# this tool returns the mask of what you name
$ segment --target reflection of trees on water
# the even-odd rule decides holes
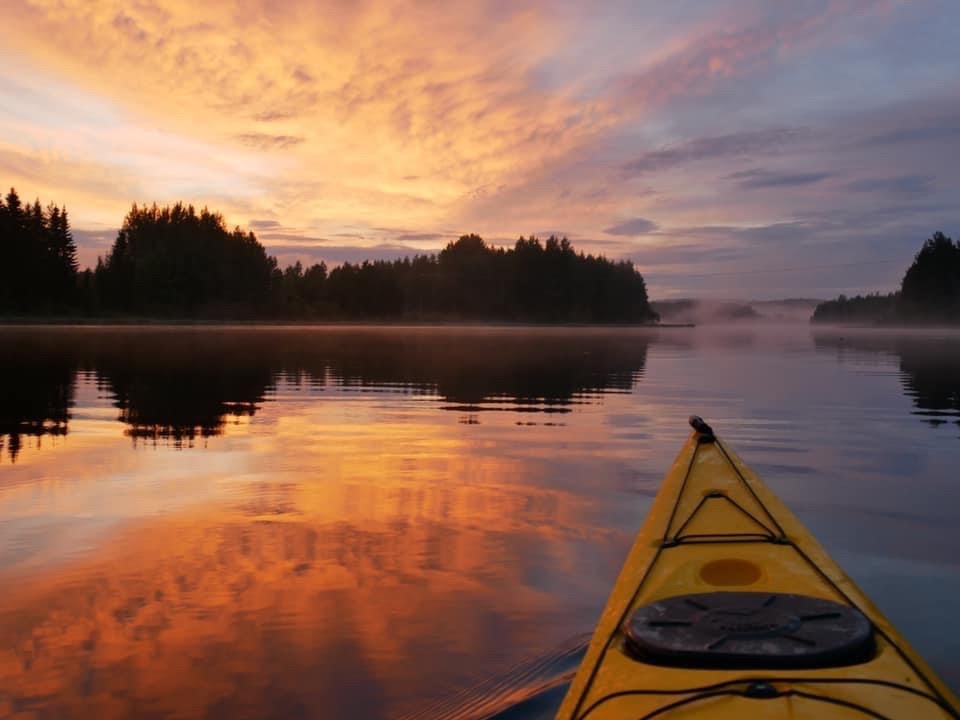
[[[136,440],[169,440],[175,447],[191,446],[197,437],[205,438],[221,434],[227,417],[253,416],[269,382],[269,375],[221,374],[215,368],[183,366],[165,367],[142,367],[127,367],[113,371],[103,369],[103,385],[113,397],[115,406],[120,410],[119,420],[129,426],[125,433]]]
[[[214,330],[132,332],[112,331],[114,342],[105,342],[95,336],[89,348],[88,360],[96,372],[100,386],[111,398],[114,406],[120,410],[118,420],[128,426],[125,433],[136,440],[169,442],[176,447],[192,446],[196,439],[220,435],[228,419],[254,415],[272,382],[270,369],[256,358],[251,358],[245,347],[232,341],[230,336]]]
[[[935,354],[907,352],[901,355],[900,369],[904,375],[904,384],[905,392],[912,397],[919,414],[926,416],[931,424],[938,425],[953,419],[960,426],[960,345],[956,345],[949,354]]]
[[[572,334],[514,329],[497,331],[432,332],[423,330],[406,336],[397,332],[364,335],[352,338],[349,343],[326,345],[327,338],[313,338],[296,350],[305,353],[302,367],[315,379],[327,372],[336,384],[347,387],[402,386],[416,391],[435,393],[449,403],[460,405],[476,405],[496,401],[525,406],[565,407],[581,395],[629,391],[642,373],[645,365],[649,336],[638,335],[625,338],[615,332]]]
[[[629,392],[643,372],[651,334],[623,330],[457,329],[396,328],[392,329],[161,328],[153,329],[99,328],[4,330],[4,345],[18,349],[0,356],[0,369],[5,387],[0,432],[8,436],[12,455],[23,434],[65,434],[77,368],[95,372],[98,388],[110,398],[128,435],[137,440],[169,442],[176,447],[191,446],[196,439],[219,435],[230,418],[253,416],[277,381],[310,386],[328,386],[341,391],[387,391],[441,396],[445,408],[471,411],[506,407],[518,411],[567,412],[589,396],[612,392]]]
[[[74,379],[76,368],[76,360],[58,351],[56,347],[46,343],[28,347],[16,343],[0,342],[0,444],[0,458],[5,447],[10,460],[15,461],[22,447],[25,436],[39,439],[45,436],[61,436],[67,433],[70,410],[74,403]]]
[[[75,328],[71,329],[24,328],[4,330],[0,343],[9,350],[0,354],[0,436],[6,436],[11,457],[15,457],[20,448],[22,435],[66,434],[79,369],[94,371],[98,386],[119,410],[118,420],[127,426],[126,434],[136,439],[170,442],[177,447],[192,444],[196,438],[220,435],[227,418],[254,414],[272,380],[270,370],[231,355],[237,348],[210,333],[205,337],[164,333],[142,333],[119,329]]]
[[[911,398],[915,414],[922,417],[932,425],[941,425],[952,420],[960,426],[960,336],[941,337],[886,334],[858,334],[854,332],[847,334],[816,334],[815,341],[818,349],[830,349],[841,355],[869,353],[890,355],[898,359],[902,386],[905,395]]]

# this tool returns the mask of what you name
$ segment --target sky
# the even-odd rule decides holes
[[[895,288],[921,243],[936,230],[960,236],[960,61],[960,4],[954,0],[615,0],[594,2],[489,0],[458,2],[399,0],[0,0],[0,185],[16,187],[22,197],[67,205],[84,266],[107,252],[131,204],[184,201],[222,211],[229,225],[252,230],[281,264],[354,261],[436,251],[463,233],[476,232],[493,245],[511,245],[520,236],[566,234],[577,249],[635,261],[653,297],[814,298]]]

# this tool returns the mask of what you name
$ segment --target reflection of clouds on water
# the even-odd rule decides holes
[[[0,717],[13,705],[38,714],[152,714],[393,716],[461,688],[592,627],[628,546],[696,411],[709,419],[805,520],[832,552],[927,565],[929,592],[954,566],[957,452],[951,431],[935,432],[916,420],[910,373],[926,375],[909,354],[870,350],[812,342],[807,327],[790,335],[721,330],[398,328],[101,329],[0,330],[0,338],[47,334],[74,374],[69,436],[23,451],[0,472]],[[924,618],[893,618],[951,683],[957,678]],[[912,576],[893,571],[868,588],[882,607],[905,612]],[[138,428],[155,429],[156,450],[141,452],[129,439]],[[869,583],[872,570],[853,561],[846,569]]]
[[[577,500],[544,491],[495,483],[448,487],[439,482],[415,483],[412,478],[394,488],[386,477],[378,487],[312,482],[251,483],[232,509],[212,505],[114,532],[102,541],[96,557],[29,578],[3,595],[0,643],[0,702],[65,715],[136,715],[140,713],[274,717],[290,716],[383,717],[396,697],[416,698],[465,679],[465,667],[493,666],[517,646],[542,647],[541,635],[563,635],[571,620],[555,608],[556,580],[571,571],[565,545],[582,543]],[[584,592],[573,583],[565,592]],[[491,476],[509,474],[487,467]],[[504,554],[521,562],[504,563]]]
[[[498,425],[464,429],[436,390],[437,377],[457,373],[416,351],[399,362],[393,378],[434,378],[411,396],[357,384],[345,392],[335,376],[337,354],[323,354],[315,364],[289,361],[307,381],[296,382],[288,375],[262,390],[273,369],[248,352],[240,377],[255,380],[225,393],[226,381],[212,380],[207,388],[173,382],[197,352],[172,353],[164,370],[150,342],[140,356],[105,363],[96,344],[78,362],[101,370],[81,381],[79,395],[105,407],[79,411],[83,430],[55,453],[34,453],[16,466],[0,499],[6,517],[5,544],[25,552],[6,565],[5,585],[12,588],[0,601],[0,705],[63,715],[213,715],[385,717],[445,688],[473,683],[478,675],[582,629],[581,608],[594,606],[597,587],[609,584],[630,534],[614,528],[580,485],[616,466],[617,457],[588,459],[556,447],[556,427],[523,428],[526,443],[501,444]],[[125,402],[141,405],[137,416],[180,428],[230,420],[227,400],[252,397],[254,415],[186,460],[180,453],[119,451],[113,391],[134,385]],[[577,442],[600,444],[606,430],[594,404],[585,408]],[[504,388],[502,370],[462,381],[465,387]],[[181,412],[194,393],[203,393],[197,415]],[[498,396],[497,406],[524,405]],[[49,487],[35,478],[57,477]],[[514,428],[508,412],[500,425]]]
[[[9,612],[0,632],[4,650],[0,651],[0,682],[12,707],[94,717],[180,714],[273,717],[318,713],[327,707],[335,716],[382,716],[382,692],[361,632],[352,626],[355,605],[344,592],[356,585],[356,576],[337,562],[328,547],[347,542],[335,533],[325,533],[321,547],[317,531],[297,525],[260,523],[244,526],[209,527],[198,522],[192,526],[166,527],[159,525],[112,538],[124,551],[103,558],[66,584],[50,578],[28,592],[16,594],[17,609]],[[312,627],[296,622],[305,616],[318,622]]]

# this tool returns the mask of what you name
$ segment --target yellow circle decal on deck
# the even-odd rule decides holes
[[[716,586],[732,586],[749,585],[759,580],[762,574],[760,567],[753,563],[745,560],[733,558],[725,558],[709,562],[700,568],[700,578],[708,584]]]

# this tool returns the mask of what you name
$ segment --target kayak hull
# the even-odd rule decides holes
[[[827,554],[810,533],[754,473],[705,424],[691,435],[668,473],[610,595],[584,659],[558,712],[557,719],[726,718],[958,718],[960,703],[859,588]],[[871,640],[847,659],[834,659],[821,667],[784,667],[780,659],[748,657],[744,663],[694,661],[686,667],[683,659],[646,656],[632,641],[631,622],[645,622],[652,605],[676,602],[678,596],[729,598],[733,592],[743,597],[780,597],[789,594],[844,606],[851,616],[866,618]],[[722,635],[705,645],[704,659],[709,660],[715,645],[736,646]],[[808,641],[798,633],[792,640],[799,647]],[[829,618],[820,623],[830,629]]]

